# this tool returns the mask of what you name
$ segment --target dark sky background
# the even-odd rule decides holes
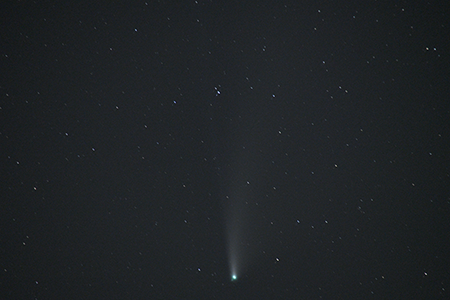
[[[450,108],[449,11],[446,1],[226,1],[192,1],[108,1],[10,1],[1,7],[0,88],[0,143],[1,189],[0,298],[5,299],[450,299],[450,175],[449,162]],[[238,266],[238,280],[231,282],[230,263]]]

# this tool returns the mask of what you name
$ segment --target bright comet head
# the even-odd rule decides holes
[[[233,281],[237,280],[237,276],[238,275],[232,274],[231,279],[231,281]]]

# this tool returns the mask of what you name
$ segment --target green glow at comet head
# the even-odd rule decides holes
[[[231,259],[232,261],[230,265],[230,272],[231,278],[230,278],[232,282],[237,280],[238,278],[238,271],[237,266],[235,260],[237,259],[233,258]]]

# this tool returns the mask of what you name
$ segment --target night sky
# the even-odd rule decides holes
[[[446,1],[148,1],[9,1],[0,8],[1,31],[0,64],[0,198],[0,299],[450,299],[450,41],[450,12]]]

